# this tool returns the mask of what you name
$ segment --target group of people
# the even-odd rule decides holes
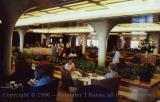
[[[81,49],[79,47],[78,49],[74,47],[75,48],[71,48],[71,47],[70,43],[68,43],[65,45],[63,43],[56,45],[57,44],[52,44],[51,46],[51,50],[52,56],[67,57],[65,58],[74,57],[78,57],[81,56],[79,57],[83,56],[82,53]]]
[[[72,59],[70,58],[69,58],[67,63],[66,63],[64,67],[65,71],[71,72],[72,79],[75,79],[74,73],[77,73],[75,74],[79,73],[78,74],[77,77],[81,77],[82,75],[76,68],[74,63]],[[108,78],[118,77],[119,76],[117,70],[117,64],[111,63],[110,63],[108,67],[108,68],[110,72],[108,74],[107,72],[105,76],[103,77]]]
[[[38,66],[34,69],[32,68],[32,64],[27,61],[24,57],[23,55],[19,54],[18,54],[15,60],[15,72],[11,77],[10,81],[15,81],[17,83],[22,83],[24,87],[33,87],[42,86],[48,84],[52,81],[53,74],[54,72],[54,66],[49,63],[49,61],[48,61],[46,56],[43,56],[43,60],[41,60]]]
[[[49,83],[51,80],[52,79],[54,70],[53,71],[54,66],[50,66],[50,65],[49,61],[48,61],[46,56],[44,56],[43,60],[40,61],[40,65],[34,70],[36,71],[32,70],[32,68],[31,67],[23,57],[19,56],[19,58],[17,57],[18,59],[16,63],[16,67],[15,80],[21,81],[22,83],[27,84],[33,86],[39,86]],[[114,55],[112,63],[108,66],[110,72],[108,73],[106,73],[105,77],[107,78],[118,77],[118,73],[116,72],[117,68],[117,64],[119,63],[120,54],[118,50],[116,52],[115,50],[115,55]],[[82,76],[81,72],[77,70],[73,61],[71,57],[69,57],[67,62],[64,66],[65,71],[70,72],[71,72],[72,77],[74,80],[78,77],[80,77]],[[22,72],[23,74],[24,72],[23,77],[19,77],[22,76]],[[56,52],[54,49],[53,52]],[[76,72],[76,77],[75,75]]]

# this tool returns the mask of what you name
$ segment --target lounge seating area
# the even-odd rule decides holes
[[[160,11],[160,0],[0,0],[0,102],[160,102]]]

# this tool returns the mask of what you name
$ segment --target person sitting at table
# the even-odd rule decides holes
[[[32,79],[27,83],[31,86],[35,86],[33,87],[41,86],[49,84],[52,80],[52,76],[54,71],[53,68],[54,66],[47,64],[49,65],[41,65],[36,68],[35,73],[35,79]]]
[[[105,75],[106,78],[110,78],[117,77],[119,76],[117,72],[116,71],[117,65],[116,64],[112,64],[112,63],[107,67],[109,67],[109,71],[111,71]]]
[[[64,65],[66,66],[64,67],[66,71],[70,72],[72,79],[74,83],[74,85],[77,85],[77,79],[80,77],[82,77],[82,73],[80,71],[76,70],[75,65],[72,59],[70,58],[68,58],[68,62]]]
[[[72,59],[70,58],[68,58],[68,60],[64,67],[65,70],[71,72],[71,71],[75,71],[75,65]]]

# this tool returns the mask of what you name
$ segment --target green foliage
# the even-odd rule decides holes
[[[134,66],[132,67],[120,68],[119,67],[118,72],[120,75],[121,76],[124,78],[134,80],[134,79],[138,79],[139,75],[143,70],[144,68],[140,66]]]
[[[51,56],[49,60],[52,64],[61,66],[66,64],[64,63],[67,63],[67,59],[62,57],[55,56]]]
[[[86,61],[86,59],[79,59],[75,58],[74,60],[73,58],[73,62],[75,63],[76,68],[78,68],[86,72],[91,73],[96,73],[100,75],[104,75],[103,76],[107,73],[109,72],[109,68],[108,70],[107,67],[98,67],[94,62],[90,61]],[[128,79],[135,80],[133,79],[138,79],[139,75],[141,74],[146,67],[145,65],[141,66],[133,66],[121,68],[118,68],[118,72],[121,77]],[[67,59],[62,57],[51,56],[49,60],[52,64],[62,66],[66,64],[67,63]],[[40,55],[29,55],[25,53],[22,53],[24,54],[20,54],[19,56],[16,57],[20,59],[20,58],[31,59],[36,60],[36,61],[41,59],[42,56]],[[148,67],[153,69],[152,70],[153,72],[151,73],[154,73],[154,69],[151,67],[154,65],[149,65],[151,64],[147,65],[147,69]]]
[[[74,59],[74,60],[76,67],[87,72],[94,72],[96,68],[96,64],[93,62],[89,61],[85,61],[85,59]]]
[[[26,59],[31,59],[36,61],[40,61],[42,59],[42,55],[35,55],[24,53],[22,53],[21,56],[22,56]]]
[[[105,67],[98,67],[95,69],[95,73],[100,74],[98,75],[103,75],[103,76],[110,71],[109,70],[109,69]]]
[[[53,56],[49,58],[49,61],[52,63],[56,63],[58,61],[57,57]]]

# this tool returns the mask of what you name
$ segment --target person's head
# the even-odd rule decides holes
[[[74,47],[72,50],[71,48],[71,53],[74,53],[72,54],[76,53],[76,49]]]
[[[109,67],[108,65],[110,71],[116,71],[117,67],[117,65],[112,63],[110,65],[109,63]]]
[[[52,77],[54,70],[53,71],[54,66],[47,64],[49,65],[41,65],[36,68],[35,73],[35,79],[39,79],[43,77],[50,76],[48,77]]]
[[[74,63],[73,62],[72,58],[68,58],[68,59],[67,63],[70,64]]]

